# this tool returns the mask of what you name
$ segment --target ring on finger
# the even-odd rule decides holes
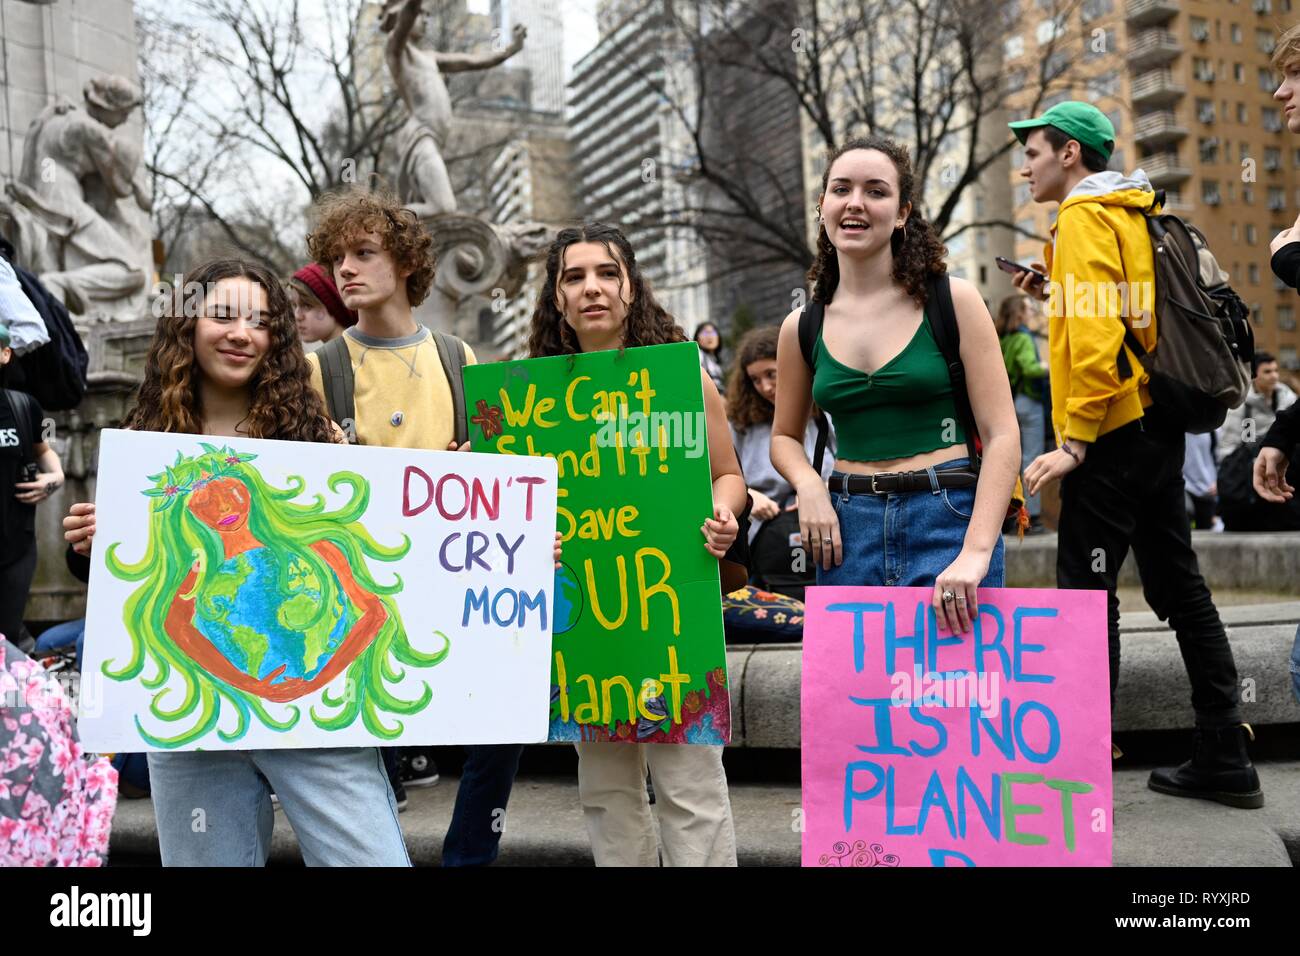
[[[944,590],[942,593],[942,599],[945,604],[952,603],[955,598],[954,592],[950,590]]]

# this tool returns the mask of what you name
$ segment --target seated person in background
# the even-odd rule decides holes
[[[776,357],[779,326],[765,326],[750,331],[741,339],[730,373],[726,395],[732,439],[753,501],[749,534],[751,583],[759,589],[776,592],[803,601],[805,587],[815,583],[815,569],[811,556],[804,553],[800,539],[796,496],[792,487],[770,462],[771,433],[777,389],[777,366]],[[803,438],[810,461],[815,454],[819,426],[827,430],[827,446],[822,463],[823,478],[833,470],[835,455],[834,433],[826,416],[814,407]]]

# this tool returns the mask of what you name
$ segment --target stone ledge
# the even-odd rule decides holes
[[[1201,570],[1212,591],[1231,589],[1269,591],[1285,594],[1300,594],[1300,532],[1256,533],[1222,533],[1195,531],[1191,535]],[[1057,537],[1054,532],[1018,540],[1013,536],[1004,537],[1007,587],[1054,587]],[[1130,553],[1121,568],[1119,582],[1121,587],[1140,585],[1135,561]]]

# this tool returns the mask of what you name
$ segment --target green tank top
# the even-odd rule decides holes
[[[838,444],[837,458],[863,462],[904,458],[964,443],[967,437],[957,416],[947,366],[931,332],[929,320],[924,316],[916,333],[901,352],[876,371],[869,374],[839,362],[829,353],[819,332],[814,351],[813,401],[832,417]]]

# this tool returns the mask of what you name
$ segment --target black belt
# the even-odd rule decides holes
[[[911,471],[898,473],[884,473],[868,475],[834,475],[828,481],[828,490],[833,493],[846,491],[850,494],[869,494],[882,495],[911,493],[934,490],[928,471]],[[934,472],[939,488],[970,487],[978,482],[978,474],[972,470],[954,469]]]

